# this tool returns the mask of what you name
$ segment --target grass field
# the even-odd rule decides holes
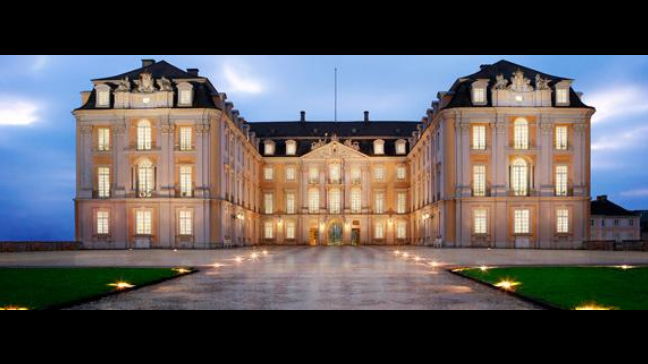
[[[568,268],[495,268],[484,271],[477,269],[462,270],[460,274],[494,285],[506,281],[520,284],[513,288],[516,293],[539,302],[563,309],[572,310],[588,306],[597,306],[601,308],[616,310],[648,310],[648,268],[633,268],[629,269],[597,267],[593,268],[581,267],[570,267]]]
[[[0,269],[0,308],[23,308],[31,310],[52,307],[66,304],[113,292],[118,288],[109,285],[119,282],[125,282],[131,285],[140,286],[181,275],[174,269],[121,269],[117,268],[39,269]]]

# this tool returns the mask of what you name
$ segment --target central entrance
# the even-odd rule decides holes
[[[343,225],[341,221],[336,220],[329,223],[328,236],[328,245],[334,246],[338,246],[343,244]]]

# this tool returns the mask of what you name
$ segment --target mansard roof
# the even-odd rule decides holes
[[[592,216],[598,216],[621,217],[636,217],[640,215],[640,214],[630,211],[616,204],[609,200],[607,196],[599,196],[596,200],[591,202],[591,212]]]
[[[165,77],[171,80],[175,79],[179,80],[200,79],[206,80],[206,78],[189,73],[163,60],[140,68],[115,76],[92,80],[95,81],[120,81],[127,77],[133,80],[139,79],[140,75],[145,72],[151,73],[154,79],[158,79]]]
[[[541,72],[504,60],[491,65],[482,65],[480,71],[473,74],[458,79],[449,91],[449,95],[453,98],[445,108],[478,107],[492,107],[492,88],[496,85],[496,80],[499,75],[503,75],[507,80],[511,79],[518,70],[522,71],[527,79],[532,80],[533,86],[537,88],[535,81],[538,74],[544,79],[550,80],[549,85],[552,89],[557,84],[564,81],[573,81],[572,79],[555,76]],[[488,95],[488,105],[474,105],[472,101],[472,84],[479,80],[489,80]],[[570,88],[570,106],[561,106],[569,108],[591,108],[582,101],[580,97],[573,88]],[[561,107],[556,105],[555,98],[553,98],[553,107]]]

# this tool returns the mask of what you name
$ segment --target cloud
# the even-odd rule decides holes
[[[648,189],[636,189],[638,190],[633,190],[622,192],[620,195],[623,197],[648,197]]]
[[[235,92],[251,94],[259,94],[264,91],[264,87],[261,81],[252,77],[247,70],[242,70],[233,66],[234,65],[228,63],[223,66],[222,73],[228,83],[227,90],[231,92]]]
[[[0,95],[0,126],[26,126],[38,121],[39,108],[35,102],[28,100],[10,96],[6,96]]]
[[[606,132],[604,137],[601,137],[596,141],[592,143],[592,150],[596,152],[599,151],[606,151],[621,150],[634,149],[646,145],[645,141],[648,137],[648,126],[645,126],[637,128],[614,133],[610,132]]]
[[[609,87],[602,91],[591,93],[588,97],[586,94],[586,102],[590,105],[597,107],[597,112],[593,118],[593,123],[600,123],[623,117],[648,113],[648,100],[645,96],[645,89],[647,88],[640,85],[625,85],[616,87]]]

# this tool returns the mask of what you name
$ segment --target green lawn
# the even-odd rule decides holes
[[[126,282],[135,286],[140,286],[181,275],[173,269],[126,269],[112,268],[36,269],[6,269],[0,268],[0,308],[13,307],[27,308],[31,310],[47,308],[81,300],[116,291],[115,287],[108,286],[117,282]]]
[[[497,284],[503,280],[507,280],[520,283],[515,289],[516,293],[534,300],[557,307],[570,310],[586,305],[595,305],[618,310],[648,310],[648,268],[638,268],[625,270],[618,268],[584,268],[571,267],[567,268],[494,268],[483,272],[479,269],[462,270],[460,274],[491,284]]]

